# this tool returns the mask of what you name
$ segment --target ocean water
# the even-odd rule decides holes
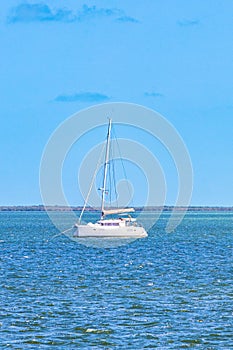
[[[44,212],[0,212],[0,349],[148,349],[233,349],[233,213],[221,212],[216,213],[192,212],[188,213],[180,226],[172,233],[166,233],[165,228],[169,214],[163,214],[147,237],[113,249],[106,249],[90,247],[72,241],[63,235],[50,239],[58,232]]]

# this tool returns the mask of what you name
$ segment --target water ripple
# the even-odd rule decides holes
[[[56,240],[48,241],[57,232],[44,213],[5,212],[0,214],[1,223],[0,282],[0,344],[2,349],[49,349],[55,347],[62,349],[80,348],[85,349],[187,349],[191,348],[208,349],[230,349],[232,345],[233,313],[233,285],[232,262],[233,243],[232,226],[233,215],[229,213],[189,213],[181,225],[171,234],[165,233],[166,221],[168,217],[165,213],[154,229],[149,232],[149,237],[115,249],[98,249],[82,246],[60,235]]]

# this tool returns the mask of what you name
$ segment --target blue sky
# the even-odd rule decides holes
[[[194,173],[194,187],[191,205],[216,205],[231,206],[233,195],[233,163],[232,159],[233,141],[233,124],[232,120],[233,108],[233,27],[232,22],[233,4],[232,0],[198,0],[92,1],[55,0],[51,1],[27,1],[9,0],[1,3],[0,26],[0,42],[1,46],[0,65],[1,126],[0,131],[1,157],[0,205],[41,204],[39,185],[39,169],[42,152],[49,137],[56,127],[69,116],[84,108],[99,103],[119,101],[137,103],[156,110],[170,121],[181,135],[189,151],[192,161]],[[168,180],[168,190],[167,204],[173,204],[176,192],[177,180],[172,177],[173,171],[164,165]],[[76,201],[72,198],[73,204],[83,204],[78,196]],[[67,192],[72,192],[67,184]]]

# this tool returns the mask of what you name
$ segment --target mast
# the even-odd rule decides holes
[[[107,174],[109,163],[109,152],[110,146],[111,128],[112,121],[113,120],[109,119],[108,129],[106,147],[105,157],[104,170],[103,185],[101,189],[102,191],[101,211],[101,219],[105,218],[104,217],[104,204],[105,200],[106,188]]]

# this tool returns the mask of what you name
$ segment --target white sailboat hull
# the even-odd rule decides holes
[[[144,228],[139,226],[117,227],[99,227],[94,225],[96,224],[91,225],[87,224],[88,225],[77,225],[76,228],[76,232],[74,233],[74,237],[100,237],[105,238],[103,237],[124,238],[140,238],[147,237],[147,234]]]
[[[134,208],[105,208],[105,202],[107,178],[108,169],[110,165],[109,159],[110,149],[110,145],[111,125],[112,121],[109,119],[108,131],[106,143],[105,156],[104,168],[103,185],[100,189],[102,193],[101,197],[101,219],[94,223],[88,223],[85,225],[81,224],[81,219],[88,201],[91,189],[94,183],[93,179],[86,199],[77,224],[75,224],[76,231],[73,235],[73,238],[107,238],[126,238],[135,239],[144,237],[148,236],[145,230],[142,226],[137,225],[136,219],[128,215],[128,217],[124,217],[124,214],[134,212]],[[115,219],[113,215],[118,215],[119,214],[122,216]],[[108,219],[108,215],[112,215],[112,218]],[[111,191],[111,185],[110,188]]]

